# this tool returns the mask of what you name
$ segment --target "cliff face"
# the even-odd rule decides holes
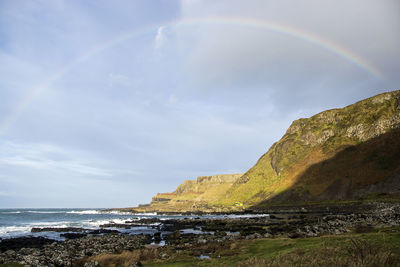
[[[326,110],[310,118],[293,121],[283,137],[268,150],[246,174],[202,176],[194,180],[187,180],[172,193],[160,194],[154,197],[150,207],[154,210],[187,211],[192,210],[215,211],[227,209],[235,209],[235,203],[240,202],[249,207],[257,208],[270,203],[292,203],[360,198],[369,197],[374,194],[400,194],[400,91],[393,91],[366,99],[341,109]]]
[[[229,190],[223,203],[228,204],[234,201],[242,201],[250,205],[255,205],[261,202],[288,202],[353,198],[365,196],[369,193],[394,193],[400,190],[398,178],[400,163],[400,91],[394,91],[366,99],[341,109],[335,109],[322,112],[308,119],[300,119],[293,122],[283,137],[270,148],[268,152],[261,157],[255,166],[243,175]],[[397,185],[389,189],[387,184]]]
[[[222,175],[204,176],[200,176],[195,180],[187,180],[182,184],[178,186],[178,188],[173,192],[178,195],[184,195],[190,193],[196,193],[200,194],[205,193],[205,191],[217,186],[224,185],[222,184],[232,185],[237,179],[244,174],[229,174],[227,175]]]
[[[171,193],[159,193],[154,197],[152,199],[150,206],[145,207],[146,210],[163,211],[189,211],[191,210],[214,211],[215,207],[214,206],[219,203],[220,199],[224,198],[228,189],[236,182],[236,180],[242,176],[242,174],[228,174],[226,175],[200,176],[195,180],[187,180],[177,187],[175,191]]]

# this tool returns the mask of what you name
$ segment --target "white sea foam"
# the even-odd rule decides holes
[[[204,231],[191,228],[187,228],[189,229],[182,229],[179,231],[183,234],[212,234],[215,232],[211,231]]]
[[[60,238],[60,233],[52,232],[47,232],[31,233],[31,227],[29,226],[9,226],[5,227],[0,227],[0,237],[5,239],[12,238],[21,237],[32,236],[39,237],[39,236],[57,240],[65,240],[65,238],[61,237]]]
[[[122,219],[115,219],[107,220],[85,221],[83,223],[89,226],[99,227],[101,225],[114,223],[117,224],[123,224],[128,220],[124,218]]]
[[[157,212],[152,212],[154,213],[132,213],[132,215],[138,216],[142,216],[140,215],[145,216],[156,216],[157,214]]]
[[[66,212],[68,214],[73,214],[88,215],[101,214],[102,212],[98,210],[90,210],[74,211],[75,210]]]
[[[32,227],[26,226],[6,226],[4,227],[0,227],[0,236],[9,235],[9,234],[18,233],[25,233],[30,232],[31,228]]]
[[[104,214],[117,215],[136,215],[133,213],[129,212],[113,211],[101,211],[100,214]]]
[[[42,227],[65,227],[74,222],[68,221],[60,221],[56,222],[33,222],[29,223],[29,225],[37,227],[39,226]]]
[[[0,213],[5,214],[19,214],[22,212],[20,211],[6,211],[8,212],[4,211],[6,212],[0,212]]]

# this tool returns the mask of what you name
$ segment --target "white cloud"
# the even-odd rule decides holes
[[[111,171],[100,167],[96,166],[96,162],[91,162],[86,159],[82,159],[82,152],[64,149],[56,146],[45,144],[26,144],[28,143],[20,144],[11,142],[7,142],[0,145],[0,165],[16,166],[40,170],[47,171],[66,172],[72,174],[95,176],[112,176]]]
[[[17,194],[15,192],[1,191],[0,192],[0,197],[5,197],[16,196]]]
[[[167,39],[164,32],[165,27],[164,26],[160,26],[157,31],[157,33],[154,39],[154,45],[157,50],[161,48],[164,43]]]

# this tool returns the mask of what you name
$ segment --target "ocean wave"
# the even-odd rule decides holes
[[[42,214],[56,214],[65,213],[65,211],[38,211],[30,210],[25,212],[27,212],[27,213]]]
[[[65,240],[65,238],[64,237],[60,237],[60,233],[52,232],[47,232],[31,233],[31,231],[32,227],[28,226],[7,226],[5,227],[0,227],[0,237],[4,239],[14,238],[21,237],[32,236],[39,237],[43,237],[60,241]]]
[[[7,236],[11,234],[11,235],[17,233],[30,233],[31,227],[29,226],[6,226],[4,227],[0,227],[0,236]]]
[[[29,210],[22,210],[18,211],[4,211],[0,212],[2,214],[19,214],[24,213],[41,214],[58,214],[65,213],[65,211],[45,211]]]
[[[136,213],[119,211],[107,210],[72,210],[65,213],[70,214],[89,215],[105,214],[114,215],[126,215],[145,216],[153,216],[158,214],[156,213]]]
[[[27,224],[27,225],[35,227],[55,227],[53,228],[60,227],[69,227],[72,222],[68,221],[59,221],[57,222],[32,222]]]
[[[78,211],[75,210],[66,212],[68,214],[74,214],[87,215],[102,214],[103,212],[99,210],[84,210]]]
[[[85,224],[89,226],[95,227],[99,227],[100,225],[109,224],[123,224],[128,220],[126,219],[113,219],[109,220],[98,220],[94,221],[94,220],[82,222]]]
[[[157,214],[157,212],[152,212],[154,213],[132,213],[132,215],[141,216],[139,215],[146,216],[156,216]]]

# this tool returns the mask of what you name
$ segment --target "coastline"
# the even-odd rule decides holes
[[[394,203],[375,202],[374,205],[360,206],[358,210],[351,206],[346,206],[346,209],[339,210],[332,206],[325,210],[294,207],[279,208],[268,215],[250,214],[246,217],[223,216],[206,218],[192,214],[190,218],[171,219],[149,218],[117,224],[111,224],[104,228],[111,227],[118,230],[123,230],[133,226],[144,225],[155,227],[154,233],[150,234],[129,235],[121,231],[89,233],[76,229],[69,229],[70,235],[66,240],[61,242],[40,238],[11,239],[0,242],[0,264],[13,263],[35,266],[42,264],[46,264],[50,266],[83,266],[101,255],[118,255],[130,251],[154,249],[169,251],[169,256],[157,257],[157,260],[170,260],[177,255],[173,253],[184,248],[194,251],[196,247],[219,246],[226,246],[250,240],[275,240],[282,239],[305,240],[327,236],[338,236],[361,232],[374,232],[392,228],[397,232],[400,225],[400,204]],[[212,253],[208,253],[207,255],[211,260],[216,255]]]

